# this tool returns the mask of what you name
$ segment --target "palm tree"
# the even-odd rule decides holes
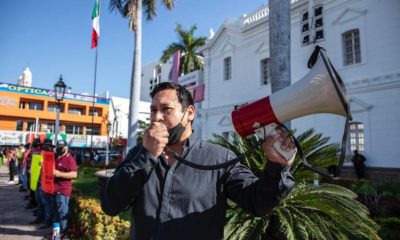
[[[237,240],[244,239],[318,239],[380,239],[377,233],[378,225],[369,218],[367,208],[355,200],[356,194],[345,188],[331,184],[322,184],[317,187],[307,183],[307,180],[312,179],[313,173],[306,169],[301,167],[301,160],[297,156],[291,170],[297,181],[294,188],[271,213],[262,217],[255,217],[245,212],[233,203],[229,202],[230,209],[226,213],[227,222],[225,226],[225,239],[233,239]],[[338,162],[336,155],[339,149],[337,144],[327,144],[329,139],[317,134],[311,129],[300,135],[298,139],[309,162],[317,167],[326,167]],[[243,139],[236,133],[231,133],[231,141],[225,140],[222,136],[214,135],[212,142],[225,146],[237,154],[243,153],[255,145],[255,150],[241,161],[247,166],[258,176],[264,167],[268,167],[261,147],[255,138]]]
[[[156,15],[156,4],[155,0],[110,0],[109,9],[110,11],[117,10],[125,18],[129,18],[129,29],[135,32],[134,54],[132,68],[130,92],[130,99],[128,129],[128,142],[127,147],[131,148],[136,145],[136,137],[138,126],[138,114],[140,95],[141,61],[142,26],[142,5],[143,3],[145,15],[147,20],[152,20]],[[174,6],[174,0],[162,0],[162,4],[168,9],[172,9]]]
[[[169,59],[175,52],[179,50],[181,54],[180,61],[180,73],[186,74],[196,70],[203,69],[203,61],[201,55],[197,51],[200,47],[204,45],[206,41],[206,37],[195,37],[194,34],[197,29],[196,25],[193,25],[188,31],[184,30],[180,24],[176,24],[175,30],[178,34],[179,41],[171,44],[164,50],[161,58],[161,62],[166,63]]]

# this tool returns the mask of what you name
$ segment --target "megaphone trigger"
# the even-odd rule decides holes
[[[254,131],[256,135],[259,139],[265,140],[268,136],[272,136],[278,134],[276,130],[276,128],[279,126],[275,123],[271,123],[267,125],[264,125],[266,126],[256,128]],[[295,148],[288,150],[283,150],[281,147],[282,144],[278,141],[275,141],[273,144],[274,149],[283,157],[288,161],[292,160],[297,152],[297,148]]]

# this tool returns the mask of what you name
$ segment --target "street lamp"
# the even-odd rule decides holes
[[[109,162],[109,135],[111,128],[111,124],[109,121],[107,124],[107,133],[106,148],[106,154],[105,165],[108,166]]]
[[[59,125],[59,118],[61,102],[63,101],[64,96],[66,87],[67,87],[65,83],[63,82],[62,75],[60,75],[60,77],[56,84],[54,85],[55,99],[57,101],[56,114],[55,132],[54,145],[56,145],[59,132],[60,132]]]

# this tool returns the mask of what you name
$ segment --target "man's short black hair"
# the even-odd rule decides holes
[[[190,92],[184,87],[176,83],[172,82],[163,82],[156,85],[150,94],[151,98],[155,98],[153,97],[159,92],[163,90],[170,89],[175,89],[176,91],[178,100],[182,107],[182,111],[186,110],[189,106],[194,104],[193,102],[193,98]]]

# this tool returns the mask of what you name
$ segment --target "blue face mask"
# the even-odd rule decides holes
[[[187,107],[180,122],[174,127],[168,130],[169,135],[168,140],[167,146],[172,145],[178,142],[180,138],[185,130],[185,127],[183,127],[182,122],[184,115],[185,115],[188,108]]]

